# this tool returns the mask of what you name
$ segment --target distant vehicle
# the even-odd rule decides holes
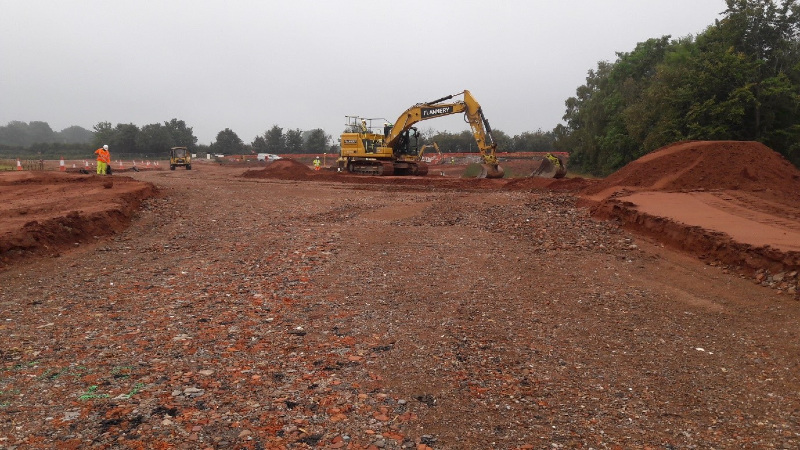
[[[257,160],[260,161],[274,161],[280,159],[281,159],[281,157],[274,154],[260,153],[258,154],[257,155]]]
[[[187,170],[191,170],[191,155],[186,147],[172,147],[170,151],[170,170],[174,170],[178,166],[184,166]]]

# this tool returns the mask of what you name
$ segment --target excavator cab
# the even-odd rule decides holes
[[[416,127],[412,127],[402,133],[395,148],[395,154],[402,155],[408,157],[416,157],[420,154],[419,149],[419,139],[420,135]]]

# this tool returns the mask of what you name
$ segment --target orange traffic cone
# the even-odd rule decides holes
[[[60,160],[60,171],[65,171],[66,169],[65,164],[65,160],[64,162],[63,155]]]
[[[17,158],[16,163],[16,170],[20,171],[23,170],[20,162],[19,158]]]

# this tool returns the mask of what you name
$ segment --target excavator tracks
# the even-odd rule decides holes
[[[398,161],[394,162],[366,160],[368,161],[357,161],[351,162],[348,166],[348,171],[352,173],[375,176],[389,176],[393,175],[400,176],[425,176],[428,172],[428,165],[423,162]]]
[[[352,173],[376,176],[388,176],[394,174],[394,167],[391,162],[375,161],[357,161],[349,163],[348,167],[348,171]]]

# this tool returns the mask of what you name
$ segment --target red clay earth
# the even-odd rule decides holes
[[[57,255],[60,251],[96,241],[101,237],[120,232],[127,227],[133,214],[140,206],[143,200],[154,195],[154,185],[119,176],[107,177],[69,173],[41,171],[14,171],[0,174],[0,270],[15,259],[35,254]]]
[[[718,177],[711,147],[731,146],[724,163],[733,165],[754,150],[761,159],[775,156],[752,143],[686,143],[664,150],[667,157],[689,147],[672,168],[636,169],[662,162],[657,151],[605,180],[459,180],[457,166],[431,170],[428,177],[361,177],[311,170],[290,160],[258,165],[198,162],[191,171],[154,171],[111,176],[45,173],[42,183],[17,178],[37,175],[0,174],[4,226],[17,216],[40,225],[26,227],[24,219],[0,235],[32,243],[5,253],[0,278],[0,449],[48,448],[427,449],[797,448],[800,444],[800,393],[797,275],[789,266],[737,275],[737,267],[703,249],[704,260],[668,249],[671,230],[687,229],[706,239],[724,239],[722,232],[644,212],[659,205],[648,196],[716,197],[719,203],[697,201],[696,209],[726,212],[729,222],[762,223],[768,218],[788,229],[798,224],[791,193],[775,189],[794,184],[796,170],[764,175],[749,166],[735,169],[758,182],[702,186],[704,179],[731,180],[737,172]],[[683,175],[696,180],[688,192],[668,186]],[[599,214],[617,213],[610,221],[593,219],[583,201]],[[634,237],[617,227],[617,222],[643,231]],[[671,224],[649,238],[646,233],[662,222]],[[765,256],[753,251],[748,257],[764,267]],[[158,190],[137,209],[132,205]],[[792,250],[774,250],[789,258]]]
[[[765,269],[774,273],[797,271],[800,265],[800,171],[779,154],[759,143],[730,141],[678,143],[655,151],[631,163],[599,183],[580,192],[597,217],[620,220],[626,228],[652,237],[666,244],[711,260],[748,269]]]
[[[398,186],[414,186],[473,189],[531,190],[536,189],[547,189],[557,191],[575,192],[595,182],[580,178],[560,179],[560,180],[536,178],[478,179],[461,177],[467,168],[463,164],[455,165],[448,164],[431,166],[427,176],[420,177],[402,176],[380,177],[341,173],[332,168],[316,171],[301,163],[289,158],[273,161],[265,168],[245,171],[242,176],[246,178],[261,179],[278,179],[300,181],[319,181],[342,182],[352,184],[378,184]],[[541,161],[510,161],[500,164],[519,173],[530,173],[539,165]]]

